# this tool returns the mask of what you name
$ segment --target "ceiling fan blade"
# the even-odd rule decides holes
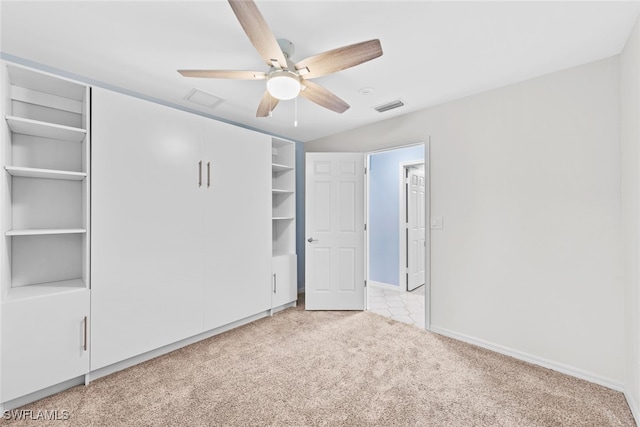
[[[300,61],[294,65],[297,70],[303,70],[306,68],[308,72],[302,72],[301,77],[305,79],[309,79],[318,77],[337,72],[363,63],[378,57],[383,54],[379,39],[375,39],[339,48],[315,55]]]
[[[344,101],[328,90],[321,86],[310,81],[303,81],[302,85],[307,87],[299,93],[300,95],[321,106],[338,113],[342,113],[351,107]]]
[[[275,37],[268,26],[254,2],[249,0],[229,0],[229,3],[242,27],[255,48],[268,66],[274,66],[273,62],[277,62],[281,68],[286,68],[287,64],[286,59]]]
[[[256,113],[256,117],[265,117],[269,116],[269,113],[274,110],[277,105],[279,101],[277,98],[272,97],[268,91],[265,92],[261,100]]]
[[[218,70],[177,70],[180,74],[186,77],[207,78],[233,79],[250,80],[262,80],[266,78],[266,72],[248,71]]]

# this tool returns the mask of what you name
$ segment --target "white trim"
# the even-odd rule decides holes
[[[438,334],[474,345],[536,365],[562,373],[600,385],[620,392],[624,392],[624,385],[620,382],[568,365],[543,358],[523,352],[458,333],[442,328],[432,326],[430,331]]]
[[[369,232],[370,234],[370,218],[369,211],[370,189],[370,183],[369,178],[370,176],[371,156],[368,152],[364,157],[365,176],[364,177],[364,211],[365,217],[364,219],[365,223],[364,238],[364,274],[365,286],[363,294],[365,299],[364,304],[365,311],[370,310],[369,303],[369,286],[371,282],[369,276],[370,245]]]
[[[426,249],[425,280],[425,328],[427,331],[431,331],[431,255],[432,250],[431,241],[430,215],[431,183],[430,166],[431,162],[430,145],[430,136],[427,136],[424,145],[424,170],[426,182],[425,209],[425,228]]]
[[[426,146],[427,142],[417,142],[413,143],[410,143],[402,145],[374,150],[364,152],[368,155],[377,154],[395,150],[413,147],[424,145]],[[429,141],[429,137],[427,137],[425,141]],[[426,152],[425,150],[425,154],[426,156]]]
[[[297,300],[275,307],[270,310],[271,311],[270,316],[272,316],[277,313],[281,311],[285,310],[289,308],[297,307]]]
[[[626,390],[623,391],[624,395],[629,406],[635,421],[637,425],[640,425],[640,411],[632,395]]]
[[[0,411],[5,412],[3,411],[11,410],[56,394],[73,387],[85,384],[85,376],[80,376],[63,382],[34,392],[0,404]]]

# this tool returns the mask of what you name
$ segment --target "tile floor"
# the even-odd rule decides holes
[[[424,293],[424,285],[411,292],[404,292],[386,287],[377,286],[371,283],[368,289],[368,307],[369,311],[406,323],[425,329]]]

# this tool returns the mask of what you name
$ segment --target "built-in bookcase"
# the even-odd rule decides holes
[[[282,309],[295,304],[297,299],[297,269],[295,241],[296,225],[295,173],[295,144],[289,141],[273,138],[272,143],[272,280],[272,312]]]
[[[3,139],[3,194],[2,231],[5,241],[5,268],[2,292],[3,301],[89,287],[88,257],[89,239],[89,155],[90,137],[89,102],[90,92],[87,86],[18,66],[8,64],[3,67],[4,78]]]
[[[293,142],[273,138],[272,143],[272,203],[273,251],[274,255],[291,254],[295,254],[295,146]]]
[[[72,380],[82,379],[89,371],[89,304],[90,300],[89,263],[90,119],[90,91],[87,86],[17,65],[4,63],[0,65],[3,88],[1,113],[2,143],[0,163],[2,209],[0,213],[0,233],[4,243],[0,249],[2,266],[0,279],[0,322],[1,326],[0,357],[0,405],[15,407],[35,398],[32,393]]]

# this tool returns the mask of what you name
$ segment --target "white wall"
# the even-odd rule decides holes
[[[621,67],[621,131],[622,189],[623,247],[626,333],[625,338],[626,348],[625,352],[626,356],[625,391],[636,420],[640,422],[640,354],[639,347],[640,329],[638,311],[640,307],[640,278],[639,274],[640,254],[640,90],[640,18],[636,23],[629,39],[620,57]]]
[[[621,253],[619,60],[617,56],[403,116],[305,144],[306,151],[366,151],[424,140],[431,135],[431,215],[444,217],[444,229],[431,232],[431,321],[433,329],[621,389],[624,376],[624,328]]]

